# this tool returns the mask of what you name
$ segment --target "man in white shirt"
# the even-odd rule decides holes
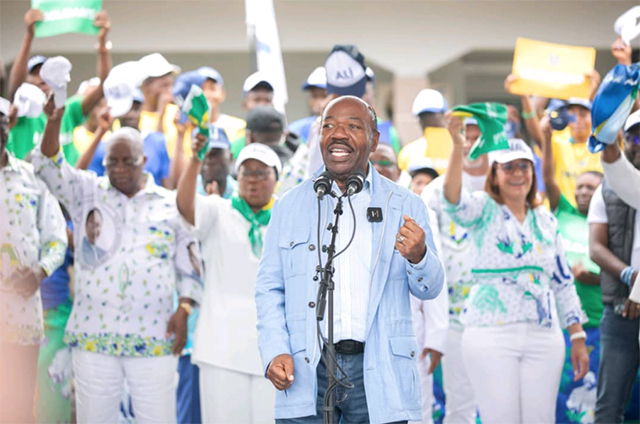
[[[68,211],[74,223],[75,246],[79,246],[84,237],[105,253],[86,257],[81,249],[76,249],[74,260],[74,301],[64,340],[72,349],[78,423],[109,423],[118,421],[120,403],[125,381],[129,387],[136,419],[141,422],[176,422],[175,377],[179,354],[186,343],[188,316],[202,296],[202,282],[195,277],[187,246],[196,240],[188,235],[181,226],[174,193],[156,185],[152,176],[144,171],[143,138],[137,129],[122,128],[114,132],[108,141],[104,160],[107,176],[98,178],[94,173],[72,168],[60,153],[59,133],[63,109],[56,109],[51,98],[44,107],[48,118],[40,151],[34,154],[34,165],[38,174]],[[101,216],[99,238],[96,231],[94,218],[97,208]],[[173,304],[176,289],[180,299],[177,312]]]
[[[624,127],[624,156],[616,143],[606,147],[601,157],[605,176],[603,182],[593,195],[587,220],[590,232],[590,257],[601,269],[601,288],[603,296],[604,312],[600,325],[601,335],[601,350],[595,418],[596,422],[622,423],[626,405],[631,396],[631,392],[640,363],[640,347],[638,343],[638,335],[640,328],[640,306],[629,299],[629,294],[640,271],[640,215],[638,211],[640,194],[638,186],[640,163],[640,115],[637,111],[629,117]]]
[[[273,421],[274,388],[265,380],[258,349],[258,337],[256,328],[255,283],[262,250],[262,239],[271,214],[272,196],[281,168],[280,160],[274,151],[262,143],[251,143],[241,151],[235,165],[239,183],[238,192],[230,199],[214,196],[196,195],[196,178],[202,165],[197,154],[193,154],[178,186],[177,202],[183,220],[201,243],[205,263],[207,267],[205,293],[195,334],[192,360],[200,369],[200,388],[202,420],[208,423],[252,423]],[[194,152],[199,151],[207,141],[199,135],[194,143]]]

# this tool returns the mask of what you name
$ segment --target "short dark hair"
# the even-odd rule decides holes
[[[201,173],[203,188],[214,181],[217,183],[221,195],[225,192],[227,184],[227,180],[230,170],[229,157],[228,159],[229,151],[230,150],[218,148],[211,148],[203,161]]]
[[[439,173],[434,169],[430,168],[420,168],[409,173],[412,179],[417,175],[420,174],[424,174],[429,176],[433,179],[435,179],[439,177]]]

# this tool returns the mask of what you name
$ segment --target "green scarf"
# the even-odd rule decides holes
[[[271,208],[273,204],[273,201],[256,213],[254,212],[244,199],[242,199],[236,192],[231,199],[232,207],[238,211],[251,225],[248,235],[252,248],[253,254],[258,258],[260,258],[263,250],[263,242],[262,235],[260,230],[262,226],[267,226],[271,217]]]

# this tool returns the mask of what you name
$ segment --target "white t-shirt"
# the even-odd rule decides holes
[[[192,362],[214,366],[256,376],[263,376],[264,372],[258,349],[257,312],[254,299],[259,260],[253,253],[248,236],[250,224],[231,204],[230,200],[215,196],[206,197],[197,195],[195,205],[195,228],[182,220],[201,242],[203,258],[205,265],[205,289],[197,326],[195,332]]]
[[[597,223],[608,224],[608,220],[605,203],[602,193],[602,185],[600,185],[595,192],[592,198],[587,219],[588,224]],[[631,261],[630,265],[636,270],[640,270],[640,213],[636,211],[634,230],[634,239],[631,257]]]

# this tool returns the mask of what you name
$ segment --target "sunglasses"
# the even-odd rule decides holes
[[[520,161],[518,162],[509,162],[504,164],[500,164],[501,169],[505,172],[508,173],[512,173],[517,169],[521,170],[524,173],[529,172],[531,169],[531,164],[527,161]]]

